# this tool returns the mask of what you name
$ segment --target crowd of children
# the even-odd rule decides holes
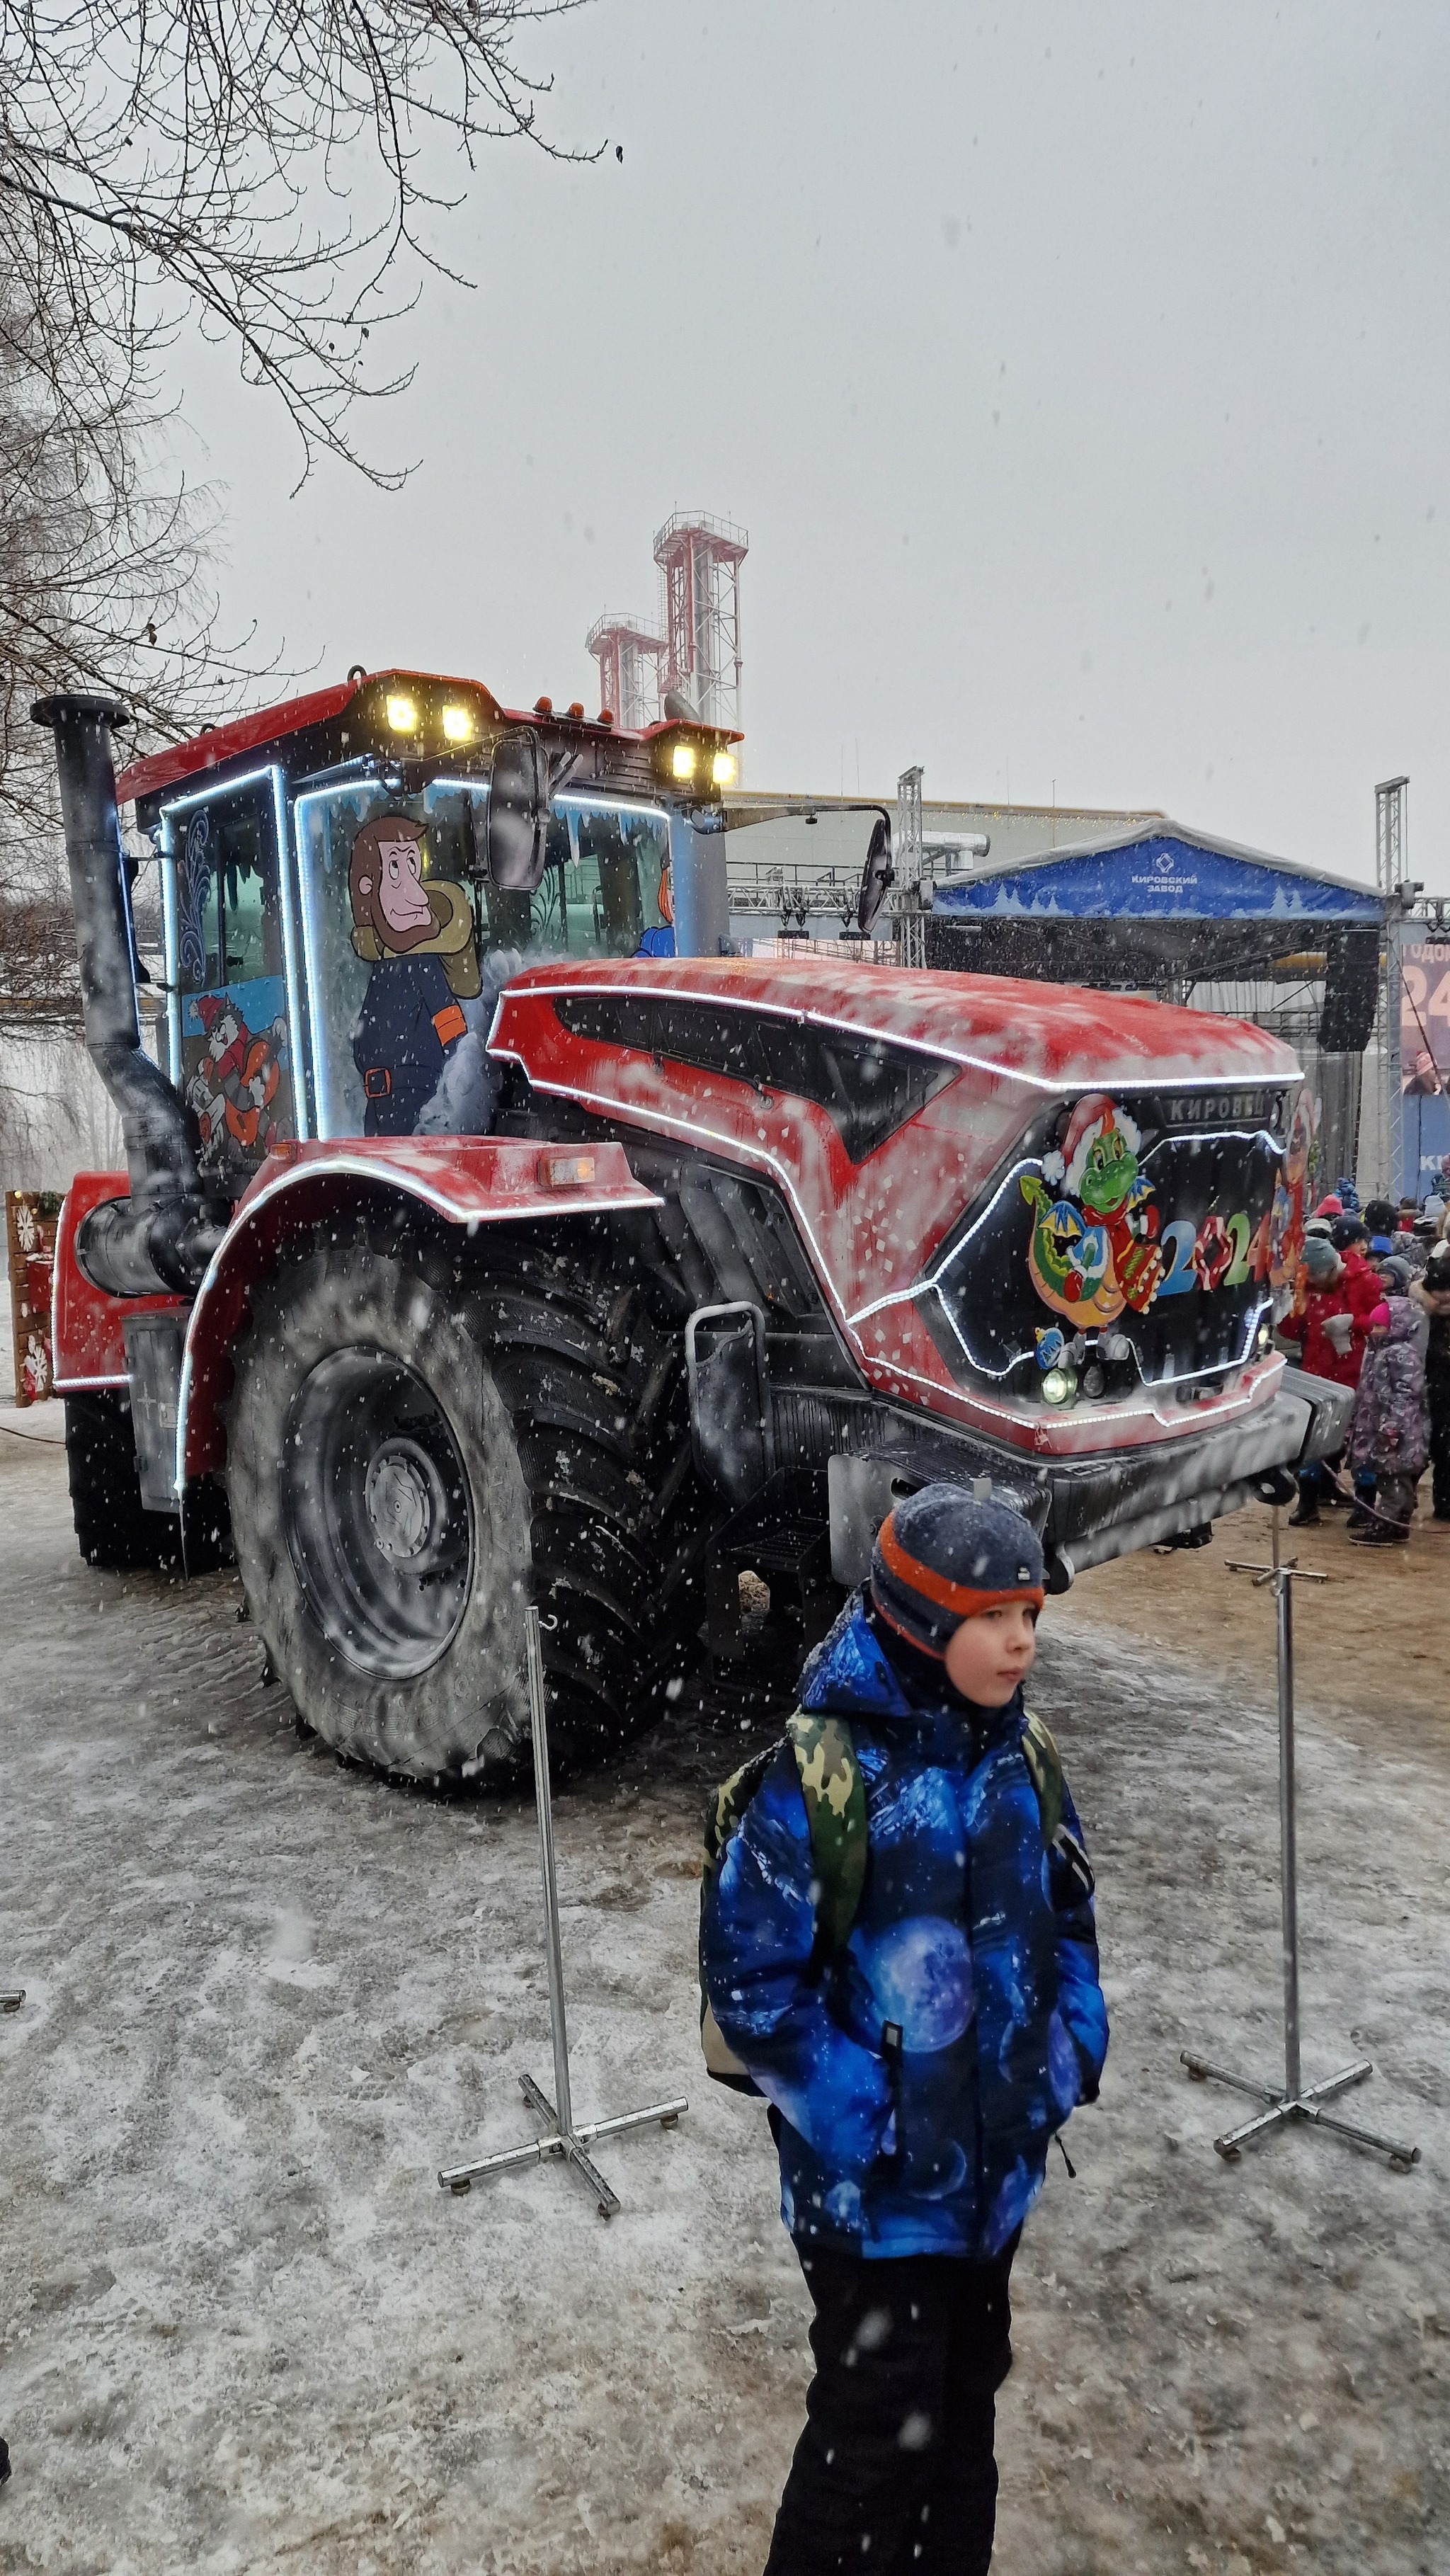
[[[1372,1200],[1360,1211],[1344,1186],[1322,1199],[1305,1226],[1302,1293],[1280,1336],[1309,1371],[1355,1390],[1354,1412],[1344,1451],[1301,1474],[1294,1526],[1314,1525],[1325,1509],[1347,1505],[1349,1536],[1360,1545],[1393,1547],[1407,1543],[1421,1477],[1432,1467],[1432,1521],[1450,1524],[1450,1212],[1437,1194],[1424,1202]],[[1347,1468],[1354,1491],[1346,1493],[1342,1477]]]

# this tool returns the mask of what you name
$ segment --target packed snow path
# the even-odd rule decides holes
[[[194,1587],[88,1573],[73,1553],[61,1452],[1,1437],[0,1982],[28,1988],[23,2014],[0,2021],[0,2418],[16,2467],[0,2498],[0,2570],[421,2570],[593,2576],[634,2568],[745,2576],[758,2569],[801,2408],[806,2300],[775,2214],[774,2168],[760,2111],[709,2086],[697,2055],[693,1954],[701,1797],[747,1741],[722,1703],[556,1800],[578,2115],[687,2091],[681,2126],[610,2142],[605,2162],[625,2207],[606,2229],[578,2182],[551,2168],[448,2198],[437,2165],[528,2134],[517,2072],[550,2073],[532,1803],[435,1801],[345,1770],[295,1728],[224,1575]],[[1274,2071],[1278,2052],[1277,1835],[1268,1610],[1206,1556],[1113,1568],[1049,1611],[1034,1701],[1058,1731],[1095,1855],[1114,2043],[1101,2107],[1071,2125],[1074,2184],[1056,2157],[1014,2277],[1016,2368],[1001,2402],[1003,2576],[1122,2576],[1297,2566],[1321,2576],[1442,2576],[1450,2566],[1447,1809],[1450,1738],[1438,1655],[1418,1692],[1374,1607],[1385,1584],[1431,1635],[1450,1560],[1418,1531],[1412,1561],[1354,1567],[1364,1618],[1362,1684],[1343,1674],[1343,1717],[1301,1710],[1305,2068],[1321,2073],[1362,2045],[1378,2072],[1357,2101],[1373,2125],[1419,2138],[1425,2161],[1408,2178],[1325,2138],[1295,2132],[1228,2170],[1210,2150],[1234,2097],[1188,2084],[1180,2047]],[[57,1407],[12,1422],[53,1434]]]

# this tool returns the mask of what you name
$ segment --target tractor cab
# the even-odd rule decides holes
[[[351,674],[346,685],[287,703],[133,764],[116,782],[159,871],[161,948],[154,979],[159,1061],[198,1122],[204,1180],[234,1201],[277,1146],[294,1141],[487,1133],[500,1079],[484,1043],[500,989],[522,966],[718,951],[727,924],[721,790],[735,774],[730,734],[677,720],[633,735],[541,700],[525,715],[504,710],[480,684],[404,672]]]

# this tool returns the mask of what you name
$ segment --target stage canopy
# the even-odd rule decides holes
[[[1384,906],[1372,888],[1166,822],[979,869],[936,889],[928,932],[928,962],[940,967],[1181,993],[1194,985],[1254,982],[1322,985],[1321,1044],[1357,1050],[1367,1044],[1373,1019]]]

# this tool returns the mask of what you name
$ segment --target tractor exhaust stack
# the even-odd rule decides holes
[[[110,730],[128,719],[126,708],[105,697],[67,694],[44,698],[32,706],[32,719],[54,733],[74,913],[87,1049],[121,1119],[130,1183],[130,1197],[101,1203],[84,1222],[75,1248],[81,1267],[96,1287],[116,1297],[195,1291],[225,1230],[226,1211],[215,1206],[203,1184],[184,1108],[170,1082],[142,1050],[136,1005],[133,942],[121,853]]]

